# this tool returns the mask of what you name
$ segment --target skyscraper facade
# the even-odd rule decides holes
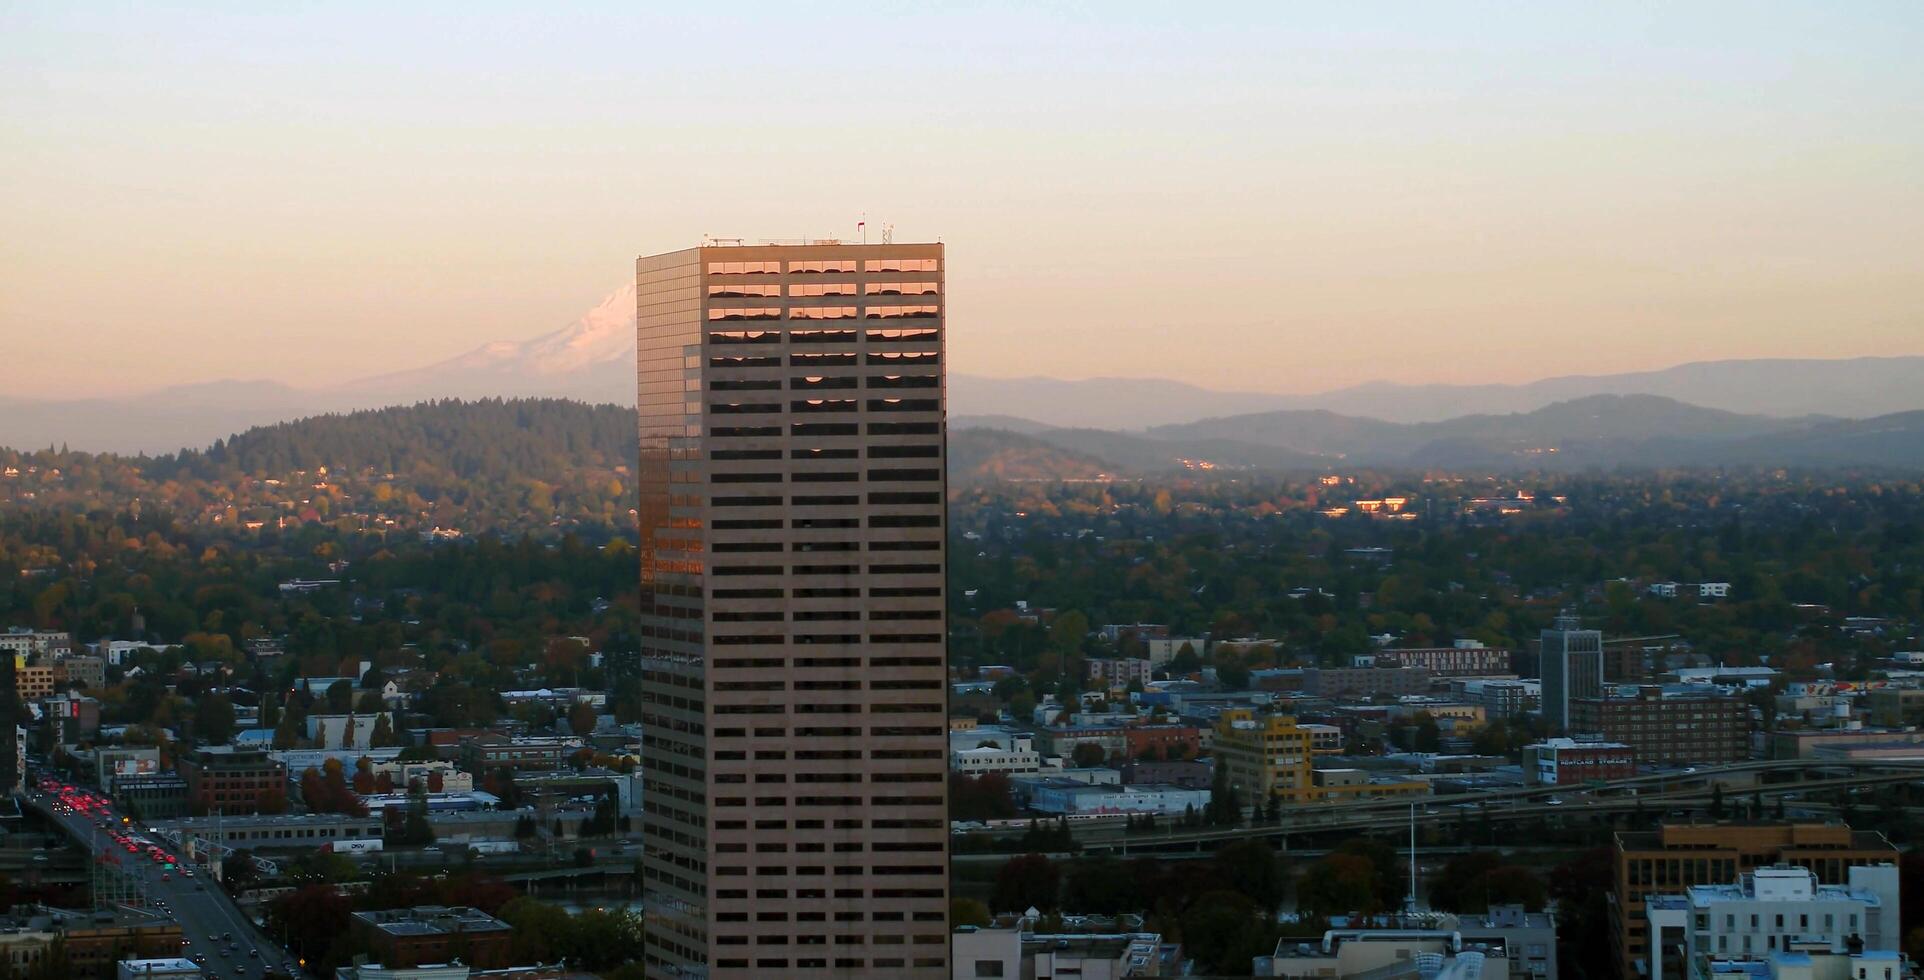
[[[946,787],[944,254],[941,244],[811,245],[709,245],[637,260],[644,809],[644,876],[650,977],[948,977]]]
[[[1576,699],[1601,697],[1603,687],[1603,650],[1600,630],[1582,630],[1580,618],[1567,611],[1556,620],[1554,628],[1540,631],[1540,655],[1541,703],[1544,720],[1556,732],[1568,731],[1571,721],[1570,703]]]

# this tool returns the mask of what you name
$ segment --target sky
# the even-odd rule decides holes
[[[906,3],[509,5],[488,3],[271,5],[45,4],[0,0],[0,383],[13,395],[95,395],[231,377],[317,385],[413,366],[559,328],[632,276],[632,258],[719,238],[856,237],[856,221],[894,225],[896,240],[948,243],[951,369],[990,376],[1166,376],[1216,388],[1308,393],[1365,381],[1501,383],[1723,358],[1924,355],[1924,5],[1909,2],[1055,4]]]

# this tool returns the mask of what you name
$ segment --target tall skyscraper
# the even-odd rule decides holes
[[[1601,631],[1582,629],[1580,618],[1571,610],[1566,610],[1555,622],[1554,627],[1540,632],[1540,669],[1542,714],[1547,724],[1555,731],[1567,731],[1570,724],[1570,704],[1575,699],[1600,697],[1604,682]]]
[[[946,788],[944,252],[942,246],[813,244],[706,246],[638,259],[639,415],[645,886],[650,977],[948,977]]]

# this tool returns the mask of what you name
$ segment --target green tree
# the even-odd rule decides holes
[[[400,740],[394,731],[388,712],[383,711],[377,715],[370,736],[370,746],[376,748],[399,746]]]
[[[949,925],[951,930],[966,926],[984,927],[989,925],[992,920],[988,907],[980,901],[970,898],[957,896],[952,898],[950,904]]]

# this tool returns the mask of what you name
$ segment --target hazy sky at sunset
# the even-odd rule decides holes
[[[851,237],[860,212],[906,239],[949,243],[952,369],[989,375],[1165,375],[1216,387],[1304,392],[1364,381],[1512,381],[1730,357],[1924,354],[1924,3],[1067,4],[1042,14],[1018,5],[895,3],[623,3],[535,13],[543,5],[334,3],[268,15],[242,3],[214,6],[0,3],[0,385],[18,394],[95,393],[233,376],[319,383],[420,364],[559,327],[630,276],[634,255],[693,245],[702,236]]]

